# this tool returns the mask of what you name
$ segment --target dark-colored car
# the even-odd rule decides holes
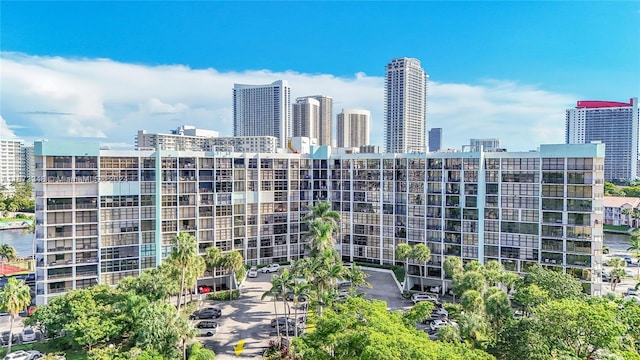
[[[296,322],[295,319],[291,318],[282,317],[278,317],[278,318],[272,320],[271,323],[271,327],[281,326],[285,325],[287,321],[289,322],[289,326],[294,326]],[[303,316],[302,316],[298,318],[298,323],[304,323],[307,319]]]
[[[292,326],[279,325],[279,331],[281,335],[295,336],[296,334],[296,327]],[[300,327],[297,327],[297,334],[300,335],[304,334],[304,329]],[[277,333],[278,329],[276,329]]]
[[[190,315],[190,319],[192,320],[199,319],[210,319],[219,318],[221,315],[221,311],[220,309],[212,308],[208,308],[197,311]]]
[[[9,336],[10,332],[8,331],[2,331],[4,332],[0,333],[0,341],[2,346],[5,346],[9,344]],[[11,343],[15,345],[18,341],[19,334],[13,333],[12,335],[12,339]]]
[[[306,302],[308,301],[308,297],[304,295],[299,295],[298,298],[298,302]],[[287,302],[288,301],[293,301],[294,297],[293,293],[288,293],[285,298]]]

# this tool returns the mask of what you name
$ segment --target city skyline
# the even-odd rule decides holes
[[[357,108],[371,110],[371,144],[383,146],[384,65],[392,59],[405,56],[419,59],[430,78],[427,126],[444,128],[443,148],[459,148],[472,137],[499,137],[507,150],[529,150],[541,143],[563,143],[565,110],[580,100],[624,101],[639,94],[640,35],[635,27],[640,16],[639,5],[631,3],[433,3],[413,3],[406,7],[392,7],[400,13],[391,19],[387,14],[392,3],[278,3],[268,6],[262,3],[71,3],[2,3],[1,63],[0,138],[15,135],[26,140],[84,137],[107,144],[131,147],[138,128],[155,132],[185,124],[219,131],[221,136],[232,136],[232,91],[234,83],[265,84],[281,79],[290,81],[292,98],[320,93],[334,98],[334,109]],[[286,22],[279,31],[252,32],[268,25],[269,14],[292,14],[312,6],[319,16]],[[289,44],[279,34],[308,32],[321,27],[330,41]],[[320,27],[321,15],[336,11],[346,15],[358,11],[359,21],[351,25],[339,16]],[[381,27],[361,29],[368,23],[385,24]],[[613,57],[610,48],[622,49]],[[233,31],[220,31],[236,24]],[[456,12],[456,20],[445,15]]]

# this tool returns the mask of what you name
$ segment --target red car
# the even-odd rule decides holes
[[[212,289],[208,286],[201,286],[198,288],[198,292],[202,294],[206,293],[210,293]]]

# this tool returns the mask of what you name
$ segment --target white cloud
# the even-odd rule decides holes
[[[16,136],[14,132],[10,129],[7,123],[1,115],[0,116],[0,139],[3,138],[5,139],[10,138],[15,138]]]
[[[19,136],[38,138],[78,137],[105,138],[104,142],[131,143],[138,129],[145,129],[152,132],[166,132],[184,123],[219,131],[221,135],[232,135],[232,89],[234,83],[264,84],[281,79],[289,80],[293,97],[320,94],[334,97],[334,114],[345,108],[363,108],[372,111],[372,143],[383,145],[383,77],[358,73],[348,78],[324,74],[307,74],[291,71],[280,73],[264,70],[222,73],[212,69],[192,69],[180,65],[150,66],[122,63],[106,59],[82,59],[32,56],[14,53],[1,53],[0,62],[1,67],[0,80],[2,84],[1,113],[9,124],[21,126]],[[540,143],[563,142],[564,110],[573,103],[575,96],[548,92],[534,86],[505,81],[487,80],[475,85],[430,82],[429,97],[428,127],[444,127],[444,146],[458,148],[472,137],[501,137],[502,145],[512,150],[534,149]]]

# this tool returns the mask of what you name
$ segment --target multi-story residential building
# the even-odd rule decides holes
[[[633,227],[639,227],[640,221],[634,211],[640,211],[640,198],[632,197],[606,196],[604,199],[604,220],[605,224],[618,226],[621,225],[625,225]]]
[[[333,98],[323,95],[312,95],[307,98],[313,98],[319,102],[318,128],[317,137],[318,145],[333,146]]]
[[[341,113],[337,114],[337,123],[336,127],[337,137],[337,147],[341,148],[358,147],[368,145],[370,144],[370,111],[359,109],[342,109]]]
[[[427,88],[428,76],[423,69],[419,60],[414,58],[396,58],[386,65],[384,115],[385,113],[385,136],[386,152],[395,153],[418,152],[426,152],[427,148],[426,137],[426,129]]]
[[[587,143],[595,141],[606,143],[605,172],[605,180],[610,181],[628,181],[640,177],[638,170],[640,111],[637,98],[631,98],[629,103],[606,101],[578,101],[575,109],[567,109],[566,114],[566,143]]]
[[[25,181],[33,181],[35,174],[35,166],[34,149],[33,145],[22,144],[20,151],[20,163],[21,169],[20,174],[21,178]]]
[[[479,139],[471,138],[470,141],[470,145],[474,151],[480,151],[481,148],[482,151],[491,152],[504,150],[500,148],[500,140],[497,138],[489,138]]]
[[[152,133],[148,133],[144,130],[139,130],[135,139],[135,150],[150,149],[184,151],[204,151],[225,150],[237,152],[245,152],[274,153],[278,151],[279,145],[279,141],[276,137],[270,136],[219,137],[216,131],[196,129],[194,128],[189,131],[180,131],[184,126],[174,129],[171,134]]]
[[[442,144],[442,128],[431,128],[428,133],[428,148],[430,152],[436,152],[441,150]]]
[[[9,138],[5,139],[0,139],[0,186],[7,186],[16,181],[23,181],[22,170],[21,156],[22,140],[15,138]]]
[[[318,100],[308,97],[296,98],[296,103],[292,105],[292,121],[293,137],[307,137],[318,141],[319,133],[319,110],[320,104]]]
[[[184,231],[197,237],[200,254],[208,247],[241,251],[247,264],[279,262],[304,257],[306,228],[303,219],[309,206],[317,201],[330,200],[333,209],[342,213],[336,246],[344,260],[395,265],[395,248],[398,243],[425,243],[432,251],[430,263],[410,262],[407,285],[418,284],[420,274],[425,274],[427,284],[451,284],[441,269],[445,256],[460,256],[464,261],[496,259],[509,271],[522,272],[536,262],[577,276],[589,293],[600,293],[604,144],[542,145],[537,152],[514,153],[484,152],[381,154],[332,154],[330,147],[313,147],[310,154],[275,154],[152,150],[130,151],[101,150],[97,144],[39,142],[35,144],[36,166],[36,302],[41,305],[60,293],[101,283],[114,285],[121,279],[157,265],[170,253],[174,236]],[[229,278],[218,272],[217,283],[224,284]]]
[[[279,139],[279,148],[286,148],[286,141],[292,136],[291,123],[291,107],[290,88],[286,80],[279,80],[267,85],[252,85],[234,84],[233,95],[233,108],[234,136],[273,136]]]

